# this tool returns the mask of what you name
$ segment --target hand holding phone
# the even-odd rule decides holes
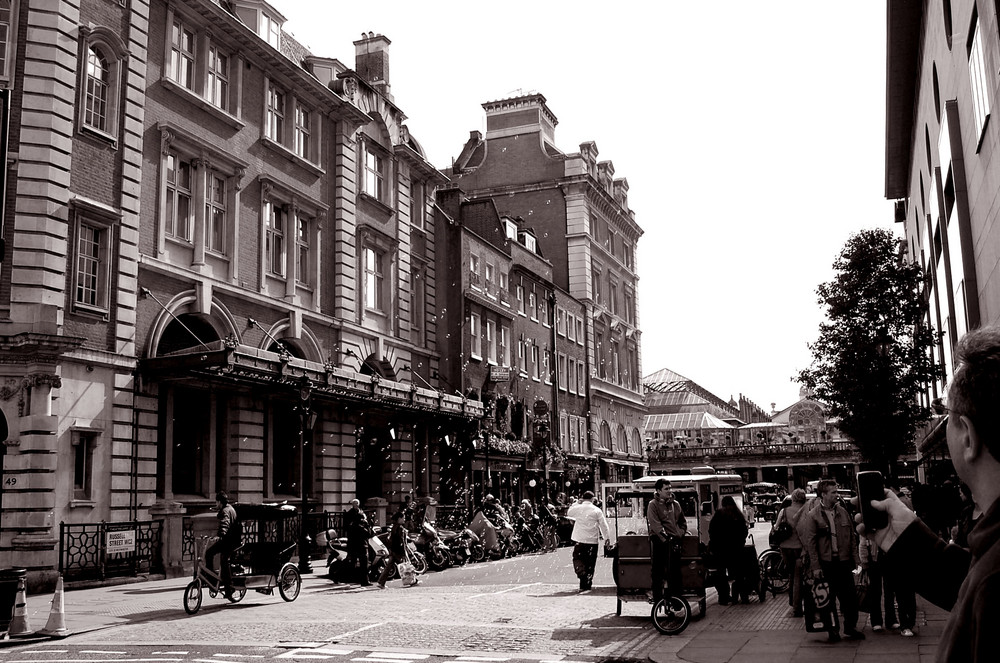
[[[864,471],[857,474],[858,501],[866,530],[871,531],[882,529],[888,526],[889,515],[884,511],[878,510],[871,506],[871,500],[885,500],[885,490],[882,474],[877,471]]]

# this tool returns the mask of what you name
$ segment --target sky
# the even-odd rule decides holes
[[[334,0],[270,0],[288,20],[283,27],[316,54],[354,66],[354,41],[369,31],[389,37],[391,94],[408,118],[406,124],[436,168],[449,167],[474,129],[485,132],[484,102],[538,91],[557,118],[554,143],[565,153],[575,153],[582,142],[595,141],[601,160],[612,160],[616,176],[629,180],[629,205],[644,233],[637,250],[643,376],[668,367],[726,400],[742,394],[767,411],[797,402],[800,388],[791,378],[812,361],[807,344],[816,339],[823,314],[815,288],[833,277],[831,265],[851,234],[865,228],[893,228],[891,203],[884,199],[885,53],[885,4],[871,0],[846,0],[836,3],[768,0],[569,2],[542,0],[489,3],[452,0],[345,2]]]

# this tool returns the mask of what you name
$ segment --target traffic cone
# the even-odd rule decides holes
[[[18,580],[18,587],[13,615],[8,634],[12,637],[25,636],[34,634],[28,623],[26,607],[26,597],[25,580],[23,577]]]
[[[66,628],[65,621],[64,598],[64,589],[62,576],[60,575],[57,581],[56,590],[52,601],[52,605],[49,617],[45,627],[37,633],[38,634],[56,638],[61,638],[70,635],[70,631]]]

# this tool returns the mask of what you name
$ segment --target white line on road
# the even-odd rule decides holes
[[[331,641],[337,640],[360,633],[373,628],[379,627],[388,623],[389,622],[381,622],[379,623],[371,624],[352,631],[334,636],[328,639]]]
[[[172,655],[170,654],[177,655],[187,655],[190,651],[154,651],[151,655]]]
[[[399,663],[402,661],[407,661],[410,659],[386,658],[382,658],[370,656],[365,657],[353,658],[349,660],[356,662],[377,663]]]
[[[87,654],[104,654],[111,655],[116,654],[123,655],[127,653],[126,651],[121,651],[99,650],[80,650],[79,654],[80,653]]]
[[[238,654],[222,653],[214,653],[213,657],[243,658],[263,658],[265,657],[262,655]]]
[[[458,661],[468,661],[491,662],[499,662],[511,660],[509,658],[503,657],[488,657],[468,656],[464,655],[458,657],[453,660]]]
[[[422,660],[430,657],[428,654],[417,654],[401,653],[381,652],[375,651],[368,654],[369,657],[383,657],[390,659],[413,660]],[[374,660],[369,658],[365,660]]]
[[[351,649],[340,649],[318,648],[320,649],[298,650],[294,650],[279,655],[274,658],[318,659],[328,659],[337,656],[348,655],[354,651]]]
[[[473,595],[469,597],[470,599],[485,596],[493,596],[541,584],[541,582],[535,582],[526,584],[519,585],[495,592],[485,593]],[[508,660],[506,659],[484,659],[487,660]]]
[[[88,663],[179,663],[184,659],[176,658],[127,658],[105,659],[45,659],[44,663],[81,663],[82,660]],[[9,663],[41,663],[36,659],[32,660],[12,661]],[[37,653],[35,652],[21,652],[24,653]]]
[[[69,650],[31,650],[29,651],[24,651],[23,654],[47,654],[64,653],[68,653]]]

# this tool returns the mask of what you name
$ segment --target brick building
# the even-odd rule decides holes
[[[136,550],[167,573],[181,572],[181,519],[209,508],[223,487],[241,502],[288,500],[312,512],[337,511],[353,496],[397,508],[412,491],[435,494],[439,480],[439,448],[467,434],[482,412],[481,402],[439,392],[436,302],[438,252],[432,219],[433,189],[445,180],[426,160],[390,93],[388,39],[371,33],[355,43],[355,67],[310,53],[281,31],[282,14],[262,0],[120,3],[55,1],[42,10],[24,1],[9,3],[3,78],[11,99],[3,262],[0,272],[0,404],[6,425],[0,517],[0,566],[26,566],[33,583],[50,583],[60,565],[87,565],[60,549],[60,524],[137,523]]]
[[[586,453],[594,480],[623,481],[644,471],[642,433],[644,409],[641,393],[641,362],[635,248],[642,232],[628,206],[628,182],[616,177],[611,161],[597,161],[598,149],[592,141],[581,145],[577,153],[565,154],[555,145],[554,132],[557,120],[541,94],[531,94],[485,103],[487,129],[485,136],[474,130],[448,174],[472,198],[491,197],[502,215],[523,219],[535,231],[543,253],[551,263],[554,284],[585,305],[584,328],[587,363]],[[587,463],[579,470],[587,472]]]

